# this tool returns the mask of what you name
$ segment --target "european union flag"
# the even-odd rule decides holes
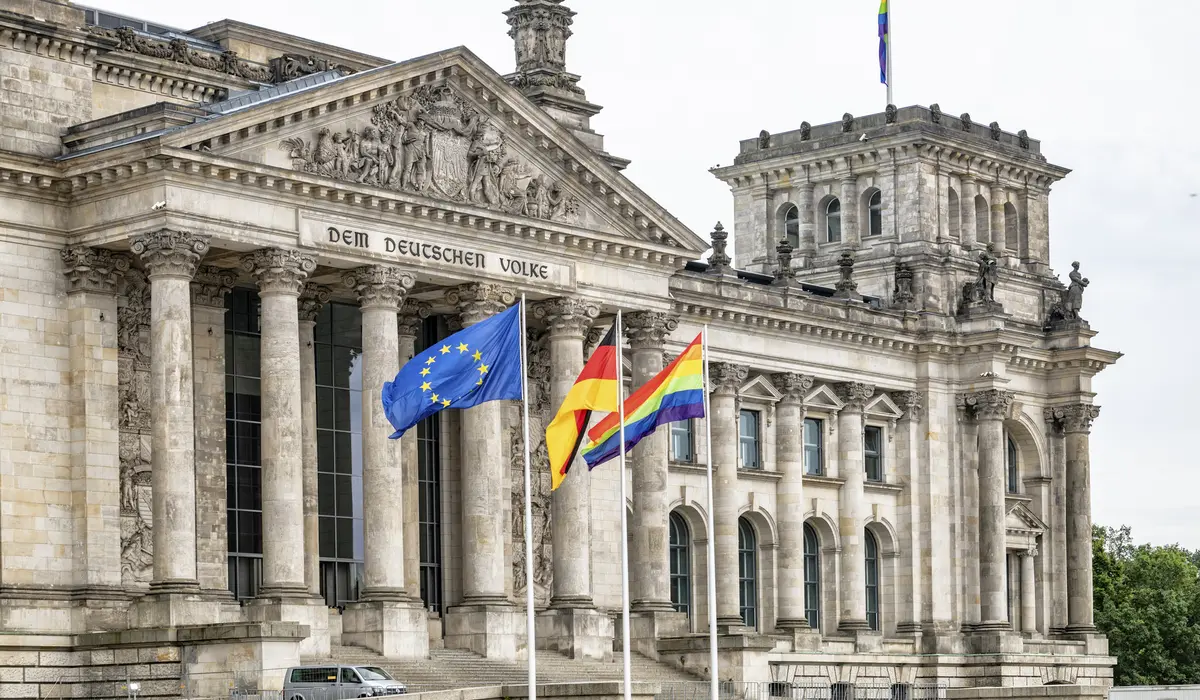
[[[468,408],[493,400],[518,400],[522,398],[520,305],[516,306],[454,334],[416,355],[402,367],[394,380],[385,384],[382,391],[382,401],[387,418],[396,430],[390,437],[395,439],[425,418],[446,408]]]

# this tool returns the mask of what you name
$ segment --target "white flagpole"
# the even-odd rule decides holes
[[[619,454],[622,578],[622,609],[623,691],[625,700],[631,700],[631,657],[628,540],[626,467],[625,448],[625,424],[623,379],[621,310],[618,309],[615,322],[615,353],[619,426]]]
[[[893,32],[892,21],[894,0],[888,0],[887,21],[887,38],[885,46],[887,102],[889,105],[894,104],[893,99],[893,53],[892,46]]]
[[[531,562],[534,555],[533,550],[531,452],[530,447],[527,349],[527,331],[526,298],[524,292],[521,297],[520,317],[521,321],[521,367],[524,450],[524,466],[525,512],[524,523],[527,620],[528,690],[528,700],[536,700],[536,674],[535,601]]]
[[[707,509],[709,516],[710,531],[707,538],[707,585],[710,653],[710,700],[719,700],[717,628],[716,572],[715,559],[715,516],[713,486],[711,417],[709,395],[709,368],[708,327],[705,323],[702,332],[702,346],[704,375],[703,380],[704,389],[703,394],[706,438],[706,451]]]

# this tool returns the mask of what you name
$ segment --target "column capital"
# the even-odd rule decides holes
[[[974,175],[968,174],[962,174],[959,178],[964,188],[968,186],[976,184],[976,179]]]
[[[898,392],[891,392],[890,397],[893,401],[904,413],[902,420],[920,420],[924,413],[924,395],[916,391],[902,391]]]
[[[656,311],[635,311],[623,316],[624,333],[629,340],[631,349],[637,350],[646,349],[661,350],[668,335],[678,327],[678,319],[666,312]]]
[[[411,272],[392,265],[370,265],[353,269],[343,274],[343,284],[355,292],[362,309],[379,308],[398,312],[406,297],[408,292],[415,284],[416,278]]]
[[[983,391],[961,394],[956,397],[959,407],[965,409],[967,416],[976,420],[1002,420],[1007,417],[1014,399],[1014,395],[1011,391],[996,389],[991,389]]]
[[[516,301],[516,296],[512,289],[496,284],[490,283],[471,283],[459,286],[449,291],[446,296],[447,301],[458,308],[460,319],[464,328],[484,320],[503,311]]]
[[[1053,428],[1060,429],[1066,433],[1090,433],[1091,424],[1099,415],[1101,407],[1090,404],[1072,404],[1074,405],[1057,406],[1045,408],[1043,414],[1045,419]]]
[[[782,394],[780,403],[790,403],[803,404],[805,398],[815,382],[815,378],[810,375],[791,372],[783,372],[770,375],[771,382]]]
[[[585,357],[591,355],[602,340],[608,331],[609,326],[597,326],[593,325],[587,332],[585,337],[584,350]],[[668,363],[664,354],[664,366]]]
[[[198,268],[191,284],[192,305],[219,308],[224,308],[224,298],[231,290],[237,279],[237,275],[231,270],[201,264]]]
[[[535,317],[547,324],[551,336],[570,336],[584,339],[593,321],[599,314],[599,306],[592,302],[574,297],[559,297],[549,299],[535,304],[532,308]]]
[[[806,181],[794,185],[798,192],[812,194],[815,188],[815,183],[810,181]]]
[[[241,261],[242,268],[255,276],[261,294],[283,294],[299,296],[304,280],[316,269],[316,262],[314,258],[293,250],[271,248],[255,250],[242,256]]]
[[[735,396],[747,378],[749,370],[748,366],[725,362],[710,362],[708,367],[709,373],[709,389],[713,394]]]
[[[424,322],[432,313],[432,305],[409,298],[401,306],[398,317],[398,334],[402,337],[416,338],[420,335]]]
[[[875,395],[875,385],[859,382],[840,382],[833,385],[834,390],[840,400],[845,404],[843,410],[856,411],[863,411],[867,402]]]
[[[83,246],[71,246],[60,251],[63,267],[68,283],[68,293],[83,292],[91,292],[115,295],[119,284],[130,267],[130,260],[126,255],[108,250]]]
[[[1018,556],[1022,558],[1028,557],[1031,558],[1036,558],[1039,554],[1038,549],[1036,545],[1031,545],[1028,549],[1024,550],[1019,550],[1017,553]]]
[[[308,282],[303,287],[298,302],[298,310],[299,320],[305,322],[315,322],[320,311],[329,300],[333,291],[327,287]]]
[[[140,258],[147,271],[147,276],[152,279],[156,277],[180,277],[189,279],[193,277],[199,262],[209,250],[209,236],[168,229],[163,229],[137,236],[131,240],[130,251]]]

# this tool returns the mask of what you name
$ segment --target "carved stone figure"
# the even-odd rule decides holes
[[[896,123],[897,119],[898,110],[896,106],[892,104],[888,104],[885,109],[885,122],[888,124],[892,124]]]
[[[548,452],[545,443],[545,427],[551,418],[550,393],[550,359],[546,333],[537,329],[530,329],[527,336],[530,436],[537,436],[537,443],[531,453],[531,491],[533,543],[534,548],[532,566],[535,601],[548,604],[553,578],[551,488]],[[510,432],[510,464],[513,487],[511,493],[514,596],[523,597],[526,586],[524,527],[524,451],[522,431],[514,427]]]
[[[997,121],[993,121],[989,126],[990,136],[993,141],[999,141],[1001,137],[1002,133],[1001,129]]]
[[[129,270],[122,281],[118,294],[117,335],[118,343],[119,506],[121,518],[122,577],[125,584],[147,583],[151,578],[152,545],[152,499],[150,473],[150,362],[150,287],[140,270]]]
[[[841,129],[843,133],[848,133],[853,129],[854,123],[854,117],[849,113],[844,113],[841,122]]]
[[[312,74],[335,70],[347,76],[356,72],[353,68],[333,62],[329,59],[310,55],[306,56],[298,54],[284,54],[284,55],[270,59],[269,64],[271,71],[271,81],[275,83],[282,83]]]
[[[973,124],[969,113],[964,113],[960,115],[960,119],[961,127],[963,131],[971,131],[972,125]]]
[[[913,288],[913,273],[911,268],[905,263],[901,263],[896,264],[895,275],[895,280],[893,294],[893,304],[894,308],[908,309],[912,307],[915,300]]]
[[[583,95],[583,90],[576,85],[578,77],[566,72],[566,42],[572,35],[573,11],[561,4],[561,0],[524,0],[516,6],[505,12],[510,28],[508,34],[514,41],[517,72],[505,78],[516,87],[552,87]]]
[[[941,120],[942,112],[939,103],[934,103],[930,105],[931,119],[934,124],[940,124]]]
[[[1080,311],[1082,307],[1084,291],[1089,284],[1089,280],[1080,274],[1080,262],[1076,261],[1072,263],[1072,270],[1068,275],[1070,283],[1066,289],[1062,291],[1059,301],[1052,305],[1049,316],[1051,325],[1059,325],[1065,322],[1087,324],[1080,316]]]
[[[1027,131],[1022,129],[1017,133],[1018,139],[1018,144],[1020,148],[1027,150],[1030,148],[1030,142]]]
[[[964,283],[960,312],[968,312],[975,309],[980,309],[988,311],[998,311],[1002,309],[1001,305],[995,300],[995,289],[999,271],[994,244],[989,243],[985,250],[981,251],[977,261],[978,270],[975,280]]]
[[[759,132],[758,141],[758,149],[763,150],[770,148],[771,136],[767,130],[763,130]]]
[[[800,126],[800,137],[802,141],[807,141],[811,139],[811,125],[808,121],[803,121]]]

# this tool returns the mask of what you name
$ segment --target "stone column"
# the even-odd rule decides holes
[[[1067,629],[1069,633],[1094,633],[1092,573],[1092,529],[1090,499],[1090,453],[1089,438],[1091,423],[1099,414],[1100,407],[1088,404],[1077,404],[1055,409],[1056,413],[1060,411],[1065,436],[1067,505],[1066,512],[1067,580],[1068,612]]]
[[[1042,543],[1042,556],[1050,559],[1044,563],[1049,583],[1050,609],[1047,619],[1047,633],[1061,633],[1066,629],[1068,604],[1067,589],[1067,540],[1066,531],[1068,494],[1066,490],[1065,435],[1062,422],[1057,415],[1062,409],[1045,408],[1043,414],[1046,426],[1047,444],[1047,459],[1050,465],[1051,495],[1049,546],[1044,536]]]
[[[841,549],[840,561],[841,577],[839,594],[841,605],[838,628],[842,631],[864,631],[869,629],[866,617],[864,532],[867,513],[864,498],[865,466],[863,452],[865,405],[874,394],[874,385],[847,381],[835,385],[835,390],[844,404],[838,416],[838,453],[839,477],[844,480],[839,493],[839,515],[838,520]]]
[[[861,242],[858,217],[858,185],[857,176],[851,173],[842,178],[840,185],[841,189],[840,194],[842,237],[842,243],[852,249],[857,249]]]
[[[896,630],[901,634],[921,632],[924,603],[924,596],[927,584],[922,552],[922,533],[932,528],[922,508],[929,485],[929,478],[922,473],[918,449],[920,428],[924,410],[924,394],[917,391],[891,392],[891,399],[904,413],[893,429],[895,448],[895,465],[901,481],[906,487],[899,497],[899,551],[900,571],[897,572],[901,603],[897,616]],[[930,570],[934,556],[931,550],[927,555],[930,559]]]
[[[571,658],[611,660],[613,629],[611,618],[595,609],[592,593],[591,559],[590,476],[586,463],[578,456],[564,481],[551,495],[551,526],[553,561],[553,580],[550,610],[539,617],[537,635],[540,648],[553,649]],[[584,364],[584,340],[592,321],[600,312],[595,303],[573,298],[553,298],[533,307],[533,314],[547,325],[550,367],[549,402],[552,411],[557,410],[573,387]]]
[[[982,630],[1009,629],[1007,589],[1006,516],[1006,456],[1003,421],[1007,416],[1014,397],[1011,392],[993,389],[966,395],[966,407],[978,424],[979,538],[980,613],[982,622],[976,628]]]
[[[234,271],[201,265],[191,285],[192,297],[192,334],[195,400],[196,530],[197,569],[200,587],[209,594],[229,599],[228,576],[226,452],[225,298],[238,278]]]
[[[524,638],[524,618],[513,606],[506,592],[506,546],[511,526],[502,515],[511,499],[507,474],[510,467],[504,442],[508,438],[502,418],[504,406],[499,402],[488,402],[459,412],[461,423],[461,463],[464,467],[461,489],[461,503],[463,604],[449,610],[446,617],[446,646],[453,648],[464,648],[490,658],[517,659],[519,640]],[[464,329],[503,311],[515,302],[515,294],[510,290],[491,283],[471,283],[454,288],[446,299],[457,308]]]
[[[711,458],[714,472],[714,514],[710,519],[715,549],[717,624],[727,633],[736,633],[743,625],[740,610],[738,544],[738,522],[740,498],[738,491],[739,436],[738,429],[737,394],[748,375],[748,367],[730,363],[710,362],[709,367],[712,450]]]
[[[1021,632],[1031,635],[1037,634],[1036,615],[1036,600],[1035,559],[1038,553],[1037,548],[1033,547],[1018,554],[1021,562]]]
[[[961,217],[961,244],[968,251],[974,247],[977,241],[977,226],[975,204],[975,199],[977,195],[977,185],[975,179],[968,175],[963,175],[960,179],[963,191],[960,201]]]
[[[804,465],[804,422],[806,414],[804,399],[815,381],[812,376],[789,372],[771,375],[772,384],[783,394],[775,409],[777,470],[783,474],[777,490],[777,523],[779,535],[779,566],[778,573],[779,611],[776,627],[783,630],[812,633],[805,612],[804,565],[804,516],[806,508],[803,487]]]
[[[168,593],[197,591],[198,587],[196,559],[195,436],[190,283],[200,260],[209,249],[209,237],[164,229],[136,237],[131,242],[131,251],[140,257],[147,271],[151,290],[151,394],[153,523],[154,557],[152,590]]]
[[[403,434],[400,441],[403,489],[404,552],[405,588],[411,597],[419,598],[421,594],[420,549],[420,516],[419,449],[417,428]],[[431,305],[408,298],[401,308],[398,320],[398,366],[403,367],[415,354],[417,343],[422,334],[425,320],[430,316]]]
[[[995,246],[997,252],[1007,251],[1006,240],[1005,212],[1004,207],[1007,195],[1005,190],[999,183],[995,183],[990,186],[990,235],[991,241]],[[1003,255],[1008,255],[1004,252]]]
[[[305,583],[310,594],[315,596],[320,594],[318,451],[317,443],[316,402],[315,323],[320,311],[332,294],[329,288],[307,282],[298,301],[298,321],[300,352],[302,441],[303,447],[303,479],[304,561]]]
[[[76,545],[74,567],[78,583],[91,591],[102,589],[117,590],[121,584],[120,502],[117,331],[118,311],[116,294],[121,281],[130,264],[128,257],[108,250],[77,246],[64,249],[61,253],[67,283],[67,316],[70,365],[71,429],[71,479],[75,502],[74,512]]]
[[[796,255],[801,259],[801,265],[808,266],[817,249],[816,232],[816,216],[814,200],[814,182],[804,182],[795,187],[798,194],[798,205],[800,220],[800,245]]]

